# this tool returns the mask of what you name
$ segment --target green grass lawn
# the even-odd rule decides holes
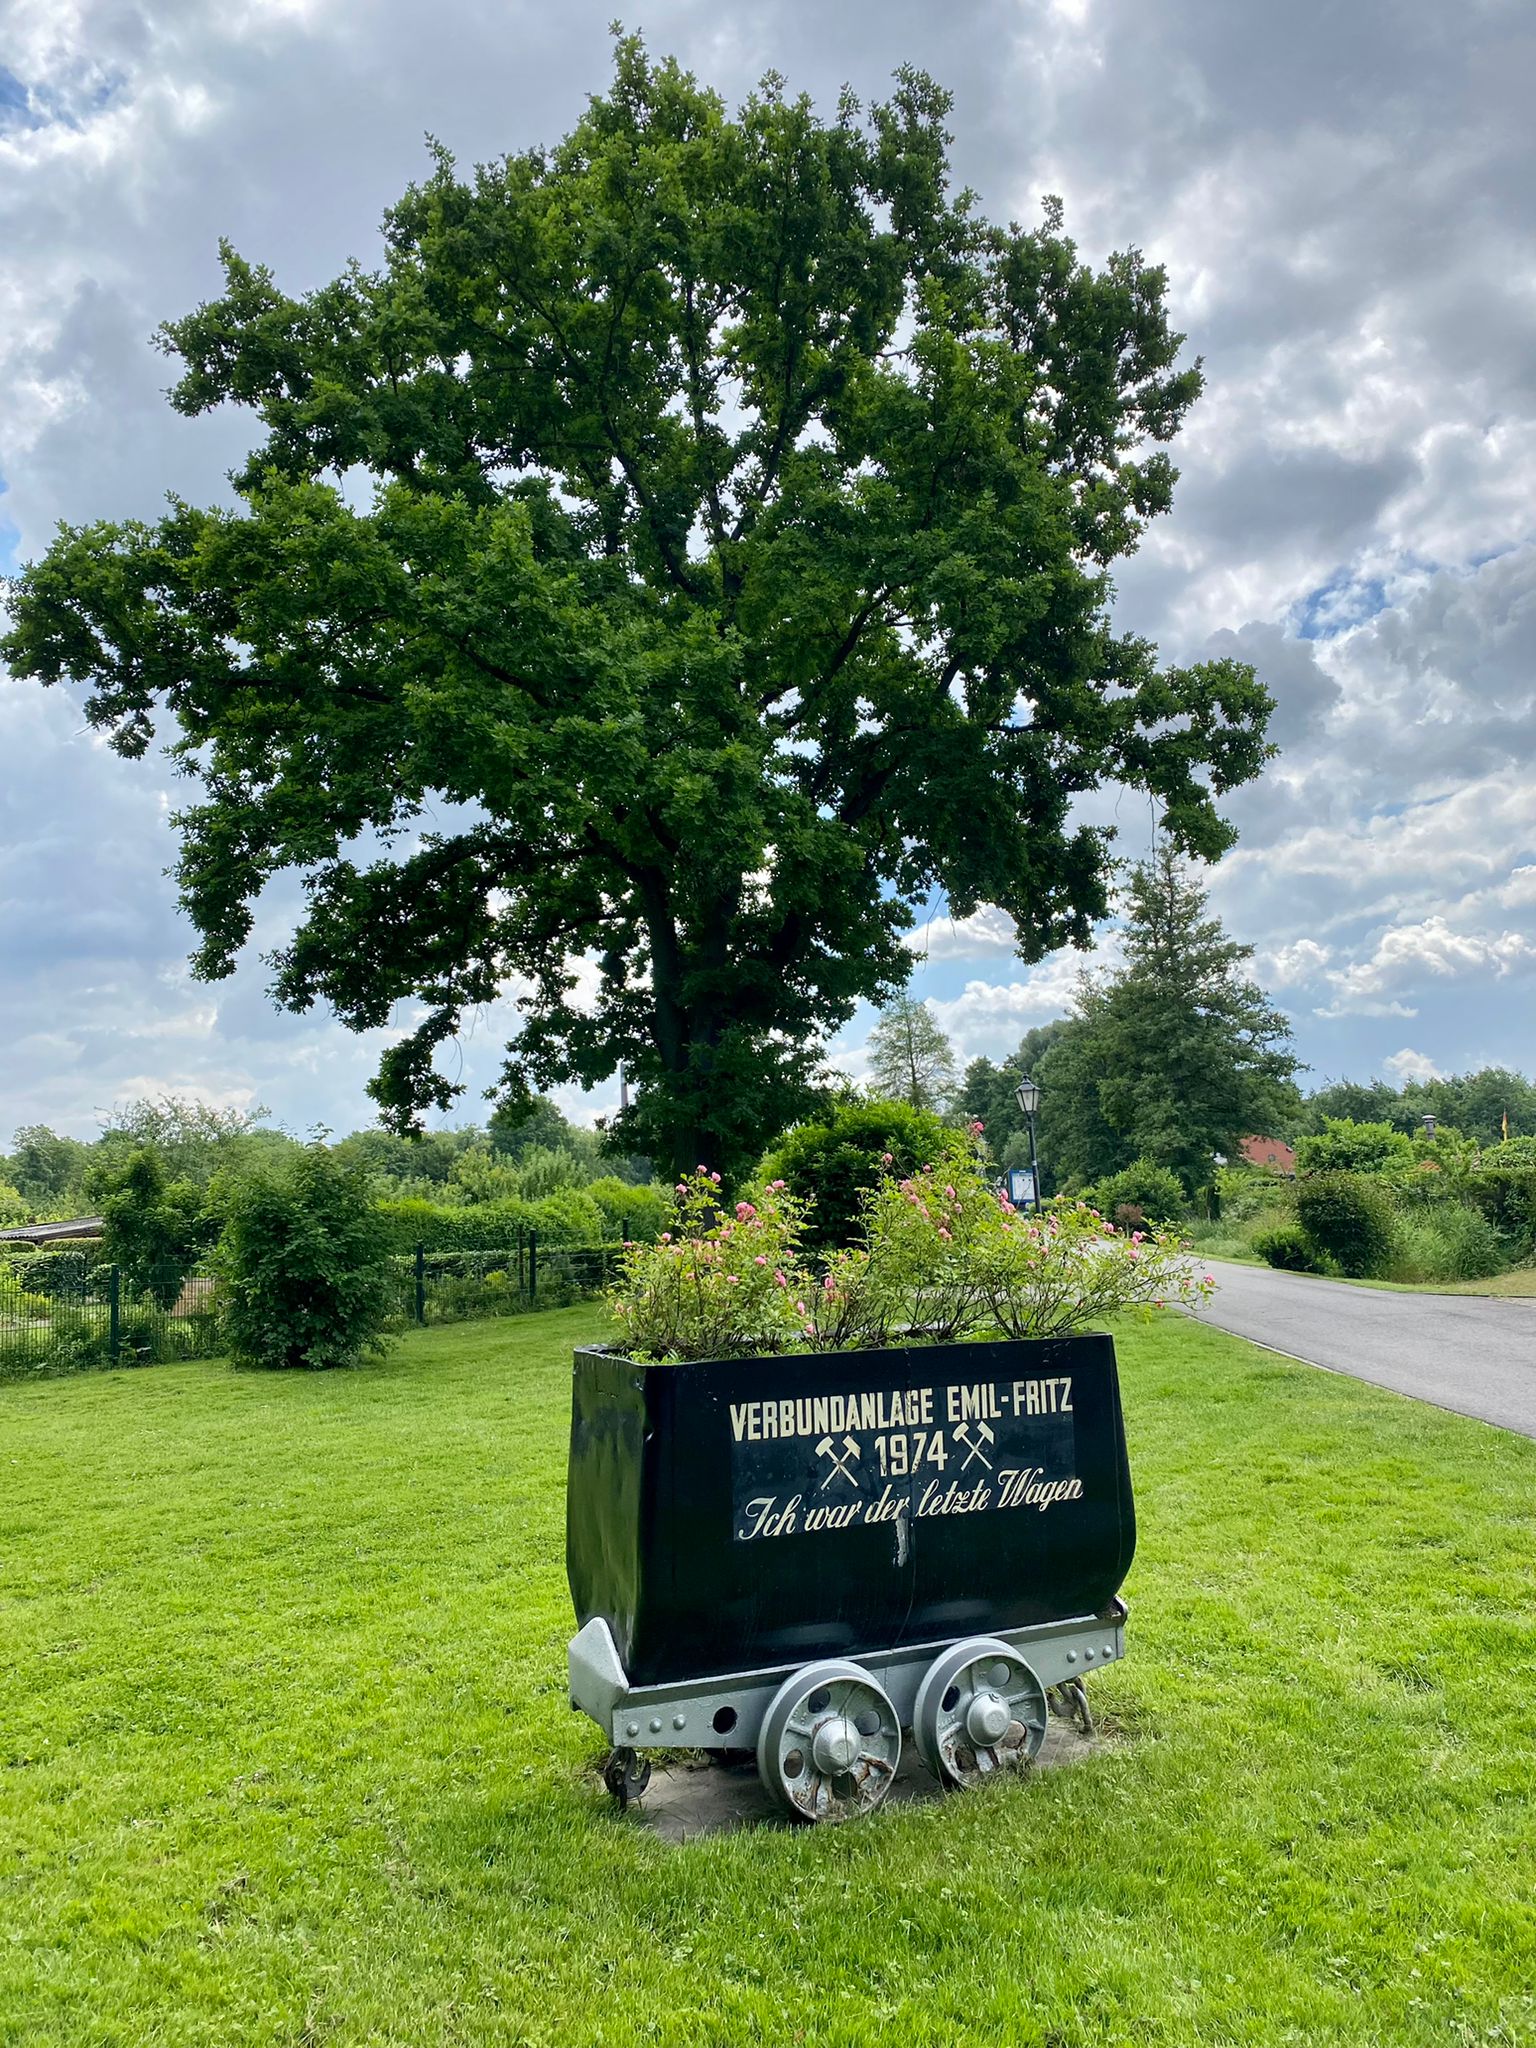
[[[207,1363],[0,1389],[0,2041],[8,2048],[638,2043],[975,2045],[1536,2043],[1536,1444],[1283,1360],[1181,1319],[1127,1332],[1120,1348],[1141,1521],[1127,1662],[1095,1680],[1096,1703],[1121,1736],[1096,1760],[833,1830],[766,1829],[670,1848],[615,1810],[595,1779],[600,1737],[565,1704],[562,1486],[569,1350],[595,1323],[582,1310],[412,1335],[386,1363],[350,1375],[237,1376]]]

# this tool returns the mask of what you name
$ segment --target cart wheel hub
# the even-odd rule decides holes
[[[974,1696],[966,1716],[966,1727],[973,1743],[985,1747],[996,1744],[1008,1730],[1012,1717],[1010,1707],[995,1691]]]
[[[860,1733],[851,1720],[841,1715],[833,1715],[817,1727],[812,1744],[812,1755],[817,1769],[824,1773],[847,1772],[858,1759],[862,1745]]]

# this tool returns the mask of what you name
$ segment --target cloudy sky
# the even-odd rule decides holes
[[[1215,0],[673,1],[625,17],[732,97],[772,66],[830,107],[841,82],[878,97],[898,62],[923,64],[955,91],[956,168],[993,214],[1030,220],[1054,190],[1086,255],[1135,242],[1169,266],[1175,315],[1207,362],[1208,391],[1181,439],[1178,507],[1120,575],[1119,614],[1176,659],[1229,650],[1255,662],[1278,698],[1279,761],[1233,804],[1242,842],[1212,878],[1217,907],[1294,1023],[1313,1077],[1453,1071],[1494,1061],[1536,1070],[1536,162],[1536,13],[1522,0],[1292,0],[1284,8]],[[607,73],[610,1],[436,0],[7,0],[0,31],[0,568],[42,551],[57,520],[155,514],[167,490],[207,501],[247,444],[238,418],[178,421],[161,397],[170,372],[148,341],[156,322],[214,293],[221,233],[297,291],[372,253],[381,212],[423,168],[426,131],[470,162],[562,134]],[[155,761],[123,763],[83,734],[78,702],[0,678],[0,1027],[7,1042],[0,1131],[37,1119],[86,1136],[113,1101],[165,1089],[231,1105],[265,1101],[290,1128],[357,1126],[377,1049],[324,1020],[274,1014],[259,964],[213,988],[185,974],[188,934],[165,876],[177,793]],[[931,923],[915,982],[964,1053],[999,1054],[1065,1005],[1080,956],[1021,967],[998,918]],[[475,1090],[493,1078],[508,1019],[487,1014],[452,1057]],[[1152,828],[1144,803],[1125,798],[1118,811],[1123,851],[1144,855]],[[839,1064],[857,1073],[866,1018],[838,1042]]]

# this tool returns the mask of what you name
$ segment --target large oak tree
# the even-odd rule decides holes
[[[16,584],[6,655],[17,674],[88,685],[88,715],[125,755],[143,752],[162,720],[201,797],[180,815],[182,898],[201,936],[199,974],[231,973],[264,884],[285,870],[304,878],[305,914],[275,962],[274,997],[296,1010],[322,1000],[357,1030],[409,1015],[372,1088],[398,1126],[456,1093],[433,1059],[467,1012],[516,987],[525,1018],[507,1056],[510,1093],[628,1070],[637,1094],[624,1139],[677,1163],[740,1164],[797,1109],[828,1032],[905,983],[913,908],[941,892],[959,917],[986,903],[1013,915],[1023,958],[1086,936],[1107,905],[1109,835],[1074,819],[1074,800],[1109,780],[1154,794],[1173,843],[1210,857],[1230,842],[1215,799],[1260,768],[1269,698],[1240,663],[1171,668],[1108,623],[1109,566],[1169,504],[1175,473],[1163,449],[1201,385],[1165,315],[1165,276],[1133,252],[1085,267],[1050,203],[1038,230],[989,225],[948,181],[945,94],[916,72],[867,112],[847,97],[829,122],[770,78],[735,116],[685,73],[621,41],[612,85],[564,140],[460,176],[446,153],[386,218],[383,258],[299,299],[226,247],[224,295],[164,329],[180,412],[243,405],[262,427],[230,510],[175,503],[161,522],[67,528]],[[575,1001],[580,962],[597,985]]]

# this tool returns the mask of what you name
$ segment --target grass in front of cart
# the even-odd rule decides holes
[[[1126,1330],[1120,1348],[1141,1528],[1127,1662],[1093,1682],[1100,1714],[1125,1737],[1092,1762],[827,1831],[762,1830],[672,1849],[614,1810],[596,1778],[600,1738],[564,1701],[563,1461],[571,1345],[595,1329],[591,1310],[416,1334],[386,1363],[353,1374],[241,1376],[201,1363],[0,1391],[0,2039],[45,2048],[396,2044],[913,2043],[1516,2043],[1536,2040],[1536,1444],[1306,1368],[1181,1321]]]

